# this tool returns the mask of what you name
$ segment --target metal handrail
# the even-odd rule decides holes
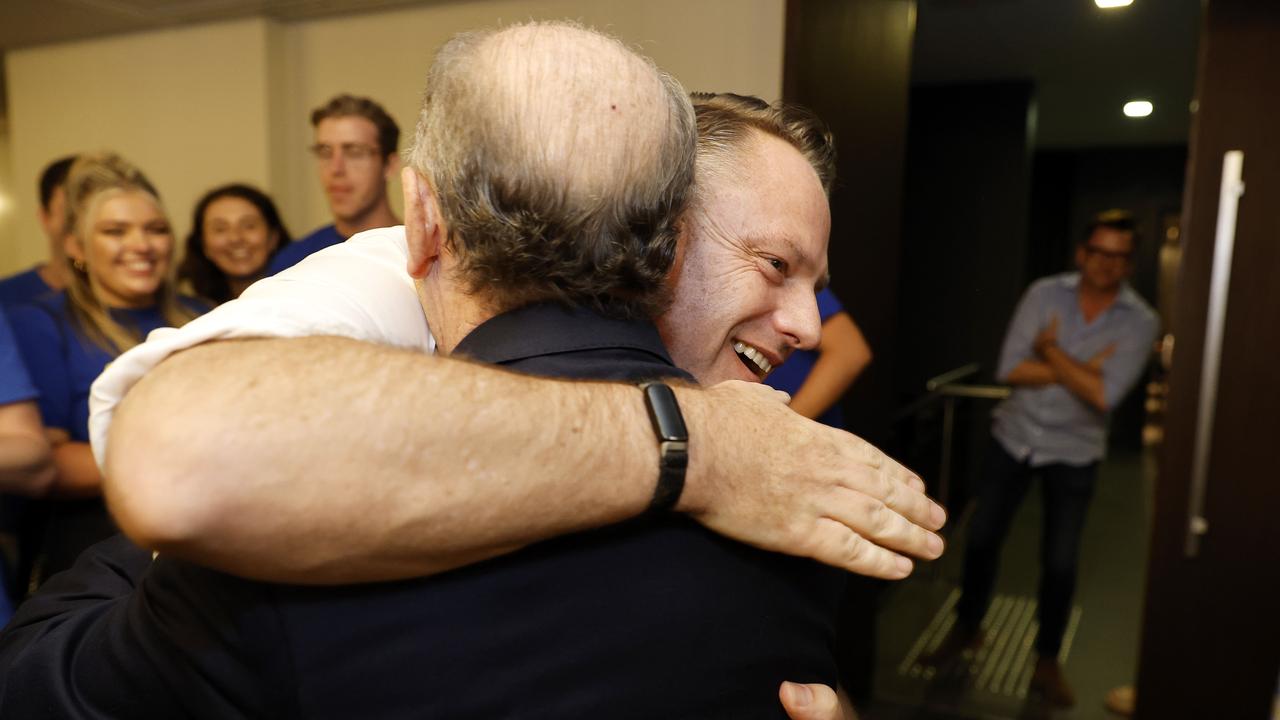
[[[943,386],[936,389],[936,393],[943,396],[999,400],[1007,398],[1011,393],[1012,389],[1008,386],[996,385],[962,385],[956,384]]]
[[[899,413],[899,418],[914,415],[927,406],[940,399],[943,404],[942,446],[938,479],[938,501],[944,506],[948,505],[950,492],[952,451],[955,417],[955,405],[958,398],[988,399],[999,400],[1006,398],[1011,394],[1011,387],[996,385],[970,385],[956,382],[976,374],[980,369],[979,363],[969,363],[929,379],[926,383],[927,394]]]
[[[933,392],[943,386],[952,384],[959,380],[970,376],[977,373],[980,369],[979,363],[970,363],[939,375],[926,381],[926,391]]]

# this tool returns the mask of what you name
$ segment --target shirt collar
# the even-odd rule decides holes
[[[1127,281],[1122,281],[1115,301],[1112,306],[1122,306],[1130,308],[1140,307],[1142,303],[1140,298]],[[1063,273],[1059,276],[1058,281],[1060,287],[1070,290],[1074,295],[1078,288],[1080,277],[1079,271]]]
[[[619,320],[606,317],[592,310],[547,302],[533,304],[495,316],[476,327],[458,343],[453,353],[489,363],[502,364],[548,354],[611,348],[624,348],[648,353],[664,364],[674,366],[653,323],[646,320]]]

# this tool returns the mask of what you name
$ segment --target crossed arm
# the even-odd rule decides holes
[[[1103,413],[1108,411],[1103,374],[1103,363],[1115,353],[1116,346],[1112,344],[1085,362],[1079,362],[1060,348],[1057,343],[1058,318],[1054,316],[1048,325],[1039,331],[1032,343],[1036,359],[1026,359],[1019,363],[1005,378],[1010,384],[1034,385],[1060,384],[1092,407]]]

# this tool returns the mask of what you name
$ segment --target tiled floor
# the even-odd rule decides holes
[[[877,634],[876,702],[860,709],[865,720],[980,718],[1056,718],[1082,720],[1113,718],[1101,705],[1106,692],[1115,685],[1132,682],[1136,660],[1149,528],[1153,464],[1148,454],[1114,452],[1102,469],[1085,530],[1075,609],[1063,651],[1065,671],[1077,695],[1077,707],[1067,710],[1050,710],[1026,693],[1036,623],[1034,618],[1038,562],[1040,501],[1034,488],[1019,511],[1005,546],[996,598],[988,614],[989,640],[984,648],[948,666],[934,669],[921,666],[916,660],[941,638],[953,621],[965,528],[963,516],[949,538],[950,548],[942,560],[882,594]]]

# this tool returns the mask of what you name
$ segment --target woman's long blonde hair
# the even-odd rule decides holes
[[[92,289],[88,264],[88,248],[94,217],[106,196],[131,191],[144,192],[164,211],[157,192],[140,170],[114,153],[81,155],[71,167],[66,183],[66,232],[74,235],[82,248],[85,262],[74,262],[68,257],[70,281],[66,290],[68,299],[67,307],[74,325],[88,339],[113,355],[118,355],[144,340],[139,330],[119,324]],[[167,275],[155,292],[155,303],[167,323],[173,327],[181,326],[196,316],[179,302],[171,277],[174,264],[171,257]]]

